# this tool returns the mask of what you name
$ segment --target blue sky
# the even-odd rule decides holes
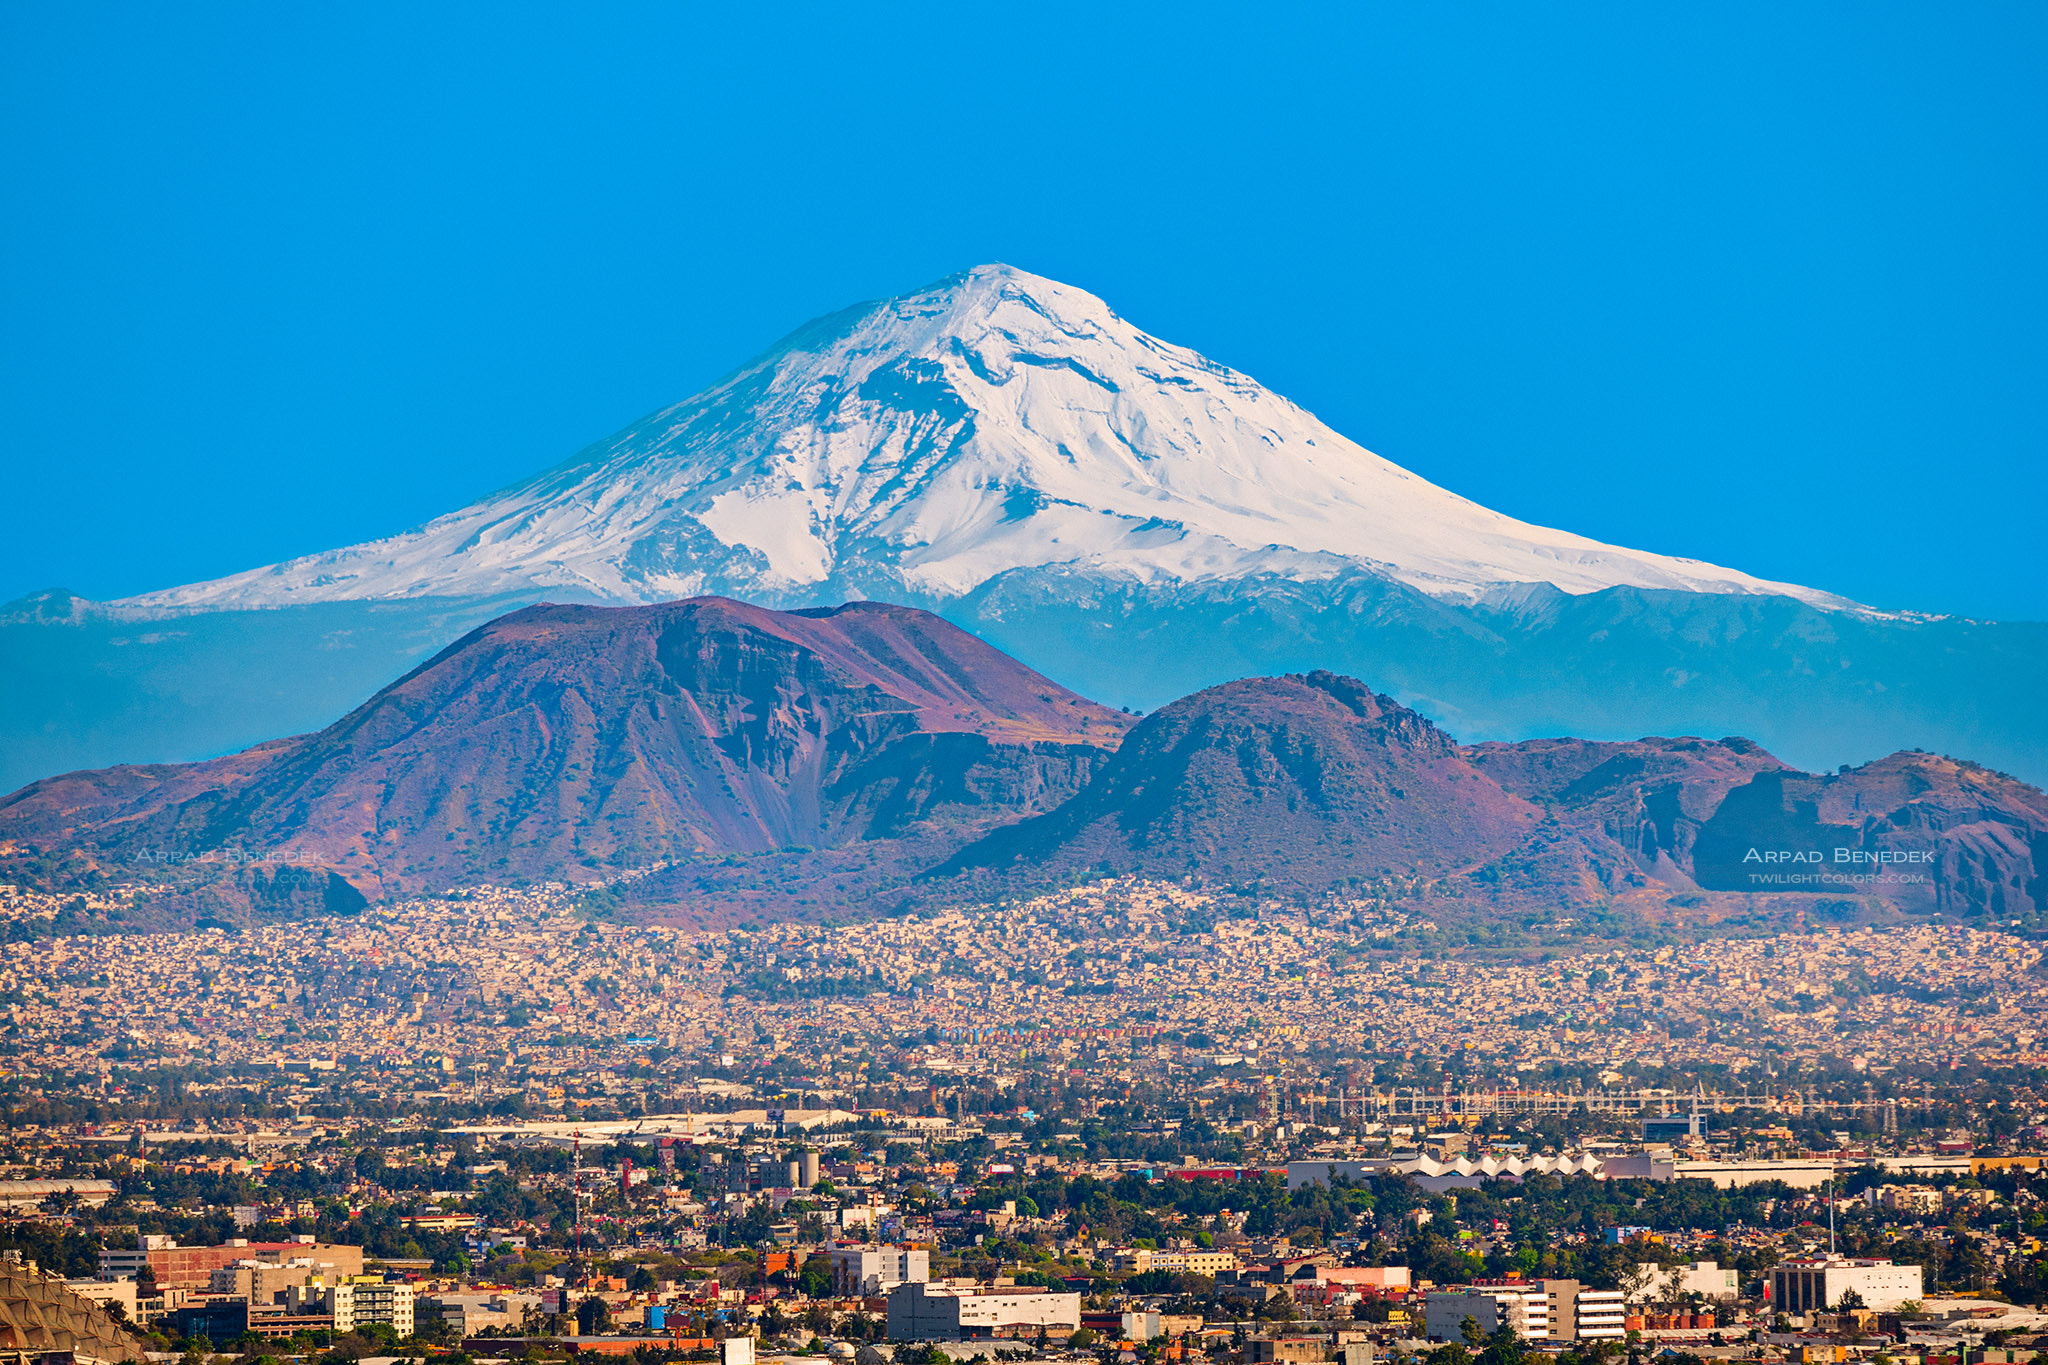
[[[1202,7],[1198,6],[386,7],[8,5],[0,14],[0,450],[0,601],[55,584],[102,598],[199,579],[404,528],[545,465],[717,376],[807,318],[994,259],[1090,288],[1139,325],[1245,370],[1382,454],[1503,512],[1634,546],[1703,558],[1897,607],[2048,620],[2044,196],[2048,8],[1862,5]]]

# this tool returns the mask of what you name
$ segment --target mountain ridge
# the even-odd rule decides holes
[[[1078,782],[1130,720],[1078,697],[926,612],[867,602],[794,615],[715,598],[648,607],[537,606],[510,613],[471,633],[327,728],[200,764],[120,768],[50,777],[0,801],[0,860],[31,868],[51,857],[134,881],[161,867],[216,864],[231,874],[223,895],[291,902],[303,881],[329,890],[337,877],[369,899],[502,876],[583,882],[677,858],[842,842],[933,838],[1050,803]]]
[[[139,885],[166,917],[343,914],[368,902],[504,880],[595,886],[627,879],[638,912],[723,923],[875,913],[1013,896],[1102,874],[1197,879],[1264,896],[1398,900],[1433,920],[1530,926],[1548,918],[1643,924],[1683,917],[1755,927],[1761,914],[1947,915],[2048,926],[2048,794],[1977,764],[1913,751],[1832,773],[1805,773],[1739,736],[1461,743],[1426,716],[1356,679],[1325,670],[1226,681],[1136,719],[1080,697],[928,612],[869,601],[788,612],[704,597],[646,608],[551,604],[518,609],[468,634],[327,728],[198,764],[119,767],[50,777],[0,801],[0,876],[37,887]]]
[[[718,594],[791,610],[862,598],[926,608],[1082,694],[1145,711],[1228,679],[1324,669],[1365,678],[1469,741],[1565,734],[1617,741],[1645,734],[1742,732],[1802,768],[1829,768],[1915,747],[1962,755],[2048,781],[2048,723],[2032,681],[2048,669],[2048,626],[1878,611],[1824,592],[1585,539],[1498,515],[1381,459],[1241,373],[1140,331],[1088,292],[1003,267],[978,267],[933,287],[820,317],[707,388],[536,475],[399,536],[105,605],[47,593],[0,611],[0,790],[74,768],[202,759],[323,726],[451,641],[509,608],[544,600],[630,604]]]

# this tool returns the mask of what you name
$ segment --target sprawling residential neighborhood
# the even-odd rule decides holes
[[[0,1247],[16,1268],[133,1326],[157,1355],[555,1357],[618,1354],[659,1361],[820,1354],[919,1362],[966,1355],[1272,1362],[1661,1352],[1754,1359],[2025,1359],[2041,1317],[2048,1084],[2037,1048],[2042,953],[2030,939],[1931,924],[1889,931],[1832,928],[1594,952],[1493,953],[1369,900],[1287,905],[1126,877],[934,916],[709,930],[618,923],[585,891],[483,887],[322,920],[152,935],[115,932],[133,888],[62,900],[15,890],[0,898],[16,946],[0,966],[0,1091],[10,1115],[0,1159]]]

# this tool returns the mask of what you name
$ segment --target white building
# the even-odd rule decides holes
[[[1481,1332],[1489,1334],[1506,1325],[1527,1340],[1545,1340],[1550,1338],[1549,1296],[1541,1284],[1518,1281],[1428,1292],[1425,1303],[1425,1327],[1429,1339],[1450,1342],[1461,1341],[1464,1318],[1472,1317]]]
[[[887,1294],[901,1284],[929,1279],[929,1254],[927,1250],[885,1246],[838,1245],[830,1248],[831,1282],[835,1296],[852,1297]]]
[[[887,1333],[890,1340],[905,1341],[983,1337],[998,1335],[1032,1336],[1042,1329],[1049,1335],[1071,1334],[1079,1328],[1081,1295],[1077,1292],[1053,1292],[1024,1288],[979,1291],[971,1285],[945,1286],[916,1281],[903,1283],[888,1294]]]
[[[119,1303],[129,1322],[138,1321],[138,1285],[134,1278],[114,1280],[88,1279],[67,1279],[66,1284],[71,1292],[103,1306]]]
[[[1445,1162],[1428,1156],[1339,1160],[1306,1160],[1289,1162],[1286,1171],[1290,1191],[1340,1177],[1359,1184],[1371,1177],[1390,1174],[1407,1176],[1425,1189],[1437,1192],[1459,1188],[1476,1188],[1490,1179],[1520,1179],[1529,1173],[1569,1176],[1577,1174],[1601,1175],[1602,1159],[1584,1154],[1560,1156],[1460,1157]]]
[[[1787,1261],[1771,1269],[1770,1300],[1773,1311],[1801,1314],[1837,1309],[1844,1294],[1853,1290],[1867,1308],[1880,1312],[1896,1310],[1902,1303],[1923,1298],[1922,1266],[1900,1265],[1888,1260],[1832,1258]]]
[[[109,1202],[118,1189],[111,1181],[67,1178],[39,1178],[20,1180],[0,1180],[0,1209],[17,1210],[35,1209],[52,1196],[70,1194],[80,1207],[97,1208]]]
[[[1716,1261],[1697,1261],[1673,1268],[1644,1265],[1642,1293],[1646,1301],[1671,1300],[1695,1294],[1707,1299],[1732,1301],[1738,1297],[1739,1279],[1737,1270],[1720,1268]]]
[[[142,1269],[150,1264],[150,1252],[175,1248],[179,1245],[173,1238],[162,1234],[140,1234],[132,1247],[110,1246],[102,1249],[99,1255],[99,1279],[108,1280],[137,1277]]]

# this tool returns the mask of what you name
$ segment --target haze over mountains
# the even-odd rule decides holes
[[[1822,777],[1794,771],[1746,739],[1533,740],[1469,746],[1358,680],[1327,672],[1221,683],[1136,721],[1071,693],[933,615],[873,602],[781,613],[716,598],[633,608],[546,606],[519,610],[479,630],[323,731],[195,765],[121,767],[46,779],[0,801],[0,876],[48,889],[146,883],[160,915],[248,920],[357,908],[368,900],[494,881],[602,884],[635,873],[627,893],[644,911],[704,921],[839,916],[1016,894],[1107,873],[1196,878],[1291,897],[1342,895],[1412,902],[1434,919],[1582,911],[1743,916],[1762,898],[1876,913],[2035,921],[2048,906],[2048,796],[1977,765],[1914,752]]]
[[[1747,733],[1799,765],[1832,767],[1913,746],[1965,755],[2036,778],[2048,776],[2048,731],[2032,683],[2048,660],[2048,629],[1873,611],[1819,589],[1765,581],[1728,568],[1605,544],[1496,514],[1374,455],[1246,376],[1140,331],[1086,292],[1002,266],[983,266],[906,296],[821,317],[721,381],[547,472],[395,537],[103,606],[50,595],[14,604],[0,621],[0,787],[71,767],[203,756],[323,725],[461,633],[515,606],[540,600],[641,604],[712,592],[780,608],[866,597],[930,608],[1084,695],[1145,710],[1229,678],[1327,670],[1371,678],[1395,697],[1469,739],[1511,739],[1537,734]],[[1804,521],[1787,534],[1898,534],[1909,528],[1835,528]],[[1684,512],[1646,507],[1646,524]]]

